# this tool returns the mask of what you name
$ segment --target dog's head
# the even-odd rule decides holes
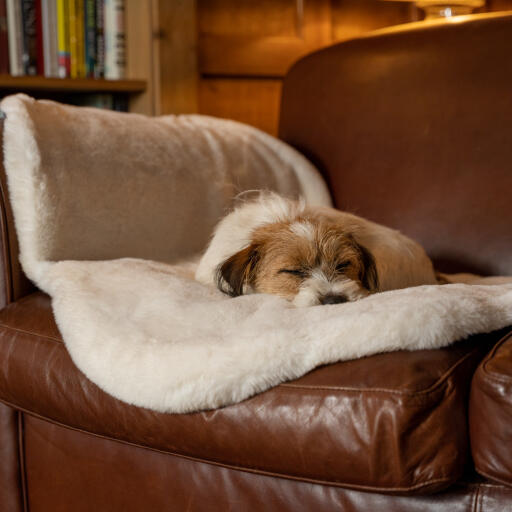
[[[289,300],[299,306],[340,303],[359,299],[378,290],[379,284],[375,262],[371,253],[356,241],[348,226],[339,221],[305,208],[296,208],[292,215],[276,217],[274,222],[268,221],[253,229],[245,246],[220,262],[216,269],[216,283],[219,289],[233,297],[249,292],[276,294]]]

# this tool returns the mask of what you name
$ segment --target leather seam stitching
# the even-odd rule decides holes
[[[503,485],[508,489],[510,489],[512,485],[512,482],[501,479],[495,476],[493,476],[480,469],[476,463],[475,466],[475,470],[480,474],[485,477],[498,482]]]
[[[474,512],[478,512],[479,498],[480,491],[480,487],[481,486],[477,485],[473,496],[473,500],[472,511]]]
[[[474,488],[478,487],[482,488],[499,489],[505,489],[509,490],[510,488],[509,486],[505,486],[501,484],[497,483],[496,483],[475,482],[460,480],[459,479],[456,483],[459,485],[464,485],[468,487]]]
[[[500,374],[488,369],[488,363],[493,359],[500,347],[510,339],[512,339],[512,331],[505,335],[498,341],[482,363],[481,366],[482,371],[485,375],[495,379],[500,380],[501,378]],[[502,380],[512,381],[512,379],[505,378]]]
[[[321,390],[326,391],[330,390],[335,391],[360,392],[367,392],[372,391],[392,394],[404,396],[413,397],[420,395],[428,395],[440,390],[438,388],[444,383],[453,372],[460,365],[476,352],[478,351],[478,347],[474,347],[476,348],[466,354],[452,365],[444,374],[440,376],[438,380],[427,388],[417,391],[410,392],[383,388],[356,388],[332,386],[315,386],[301,385],[286,383],[280,384],[280,387],[315,390]]]
[[[50,336],[36,333],[32,332],[22,329],[14,327],[1,323],[0,324],[0,328],[2,328],[16,332],[26,334],[32,336],[49,340],[60,344],[61,345],[65,345],[63,341],[55,337]]]
[[[185,459],[193,462],[209,464],[223,468],[268,476],[288,479],[296,481],[360,490],[374,491],[379,492],[409,491],[423,488],[435,483],[448,482],[452,482],[453,478],[450,476],[435,478],[407,487],[377,487],[346,483],[291,475],[284,473],[279,473],[248,466],[239,466],[211,459],[207,459],[178,453],[171,451],[167,451],[131,442],[92,432],[76,427],[70,426],[16,406],[7,401],[2,399],[1,402],[23,411],[28,415],[57,426],[99,438],[163,454]]]
[[[18,453],[20,465],[19,469],[20,473],[21,493],[22,491],[23,508],[24,512],[29,512],[28,499],[28,493],[26,472],[25,457],[24,430],[23,412],[18,411],[18,423],[17,427],[18,433]]]

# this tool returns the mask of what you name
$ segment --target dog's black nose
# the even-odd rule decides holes
[[[347,302],[347,297],[343,295],[333,294],[328,294],[320,298],[320,300],[321,304],[325,305],[326,304],[334,304],[343,303]]]

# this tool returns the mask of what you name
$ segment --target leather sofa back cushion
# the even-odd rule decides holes
[[[324,173],[330,184],[336,206],[398,229],[421,242],[440,270],[502,275],[512,275],[512,231],[511,227],[512,153],[511,135],[512,97],[510,90],[512,79],[512,15],[498,17],[485,16],[469,21],[418,26],[413,32],[404,29],[338,44],[305,57],[292,68],[284,82],[279,136],[311,158]]]
[[[472,453],[477,471],[487,477],[505,484],[512,486],[512,332],[498,344],[494,348],[482,363],[475,374],[472,385],[469,415]]]

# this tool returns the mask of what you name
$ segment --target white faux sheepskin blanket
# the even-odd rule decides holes
[[[76,365],[103,390],[126,402],[160,411],[187,412],[232,404],[284,381],[301,376],[319,365],[392,350],[442,347],[472,334],[491,331],[512,324],[512,284],[491,286],[459,284],[413,288],[374,295],[354,303],[297,309],[278,297],[253,294],[232,299],[193,280],[194,264],[172,264],[203,249],[215,223],[227,209],[236,193],[253,188],[268,188],[293,196],[302,195],[312,204],[329,204],[327,189],[311,165],[292,149],[257,130],[236,123],[197,116],[150,118],[62,106],[49,102],[37,102],[23,95],[2,100],[1,107],[7,116],[4,139],[5,164],[24,270],[38,286],[51,295],[55,316],[66,345]]]

